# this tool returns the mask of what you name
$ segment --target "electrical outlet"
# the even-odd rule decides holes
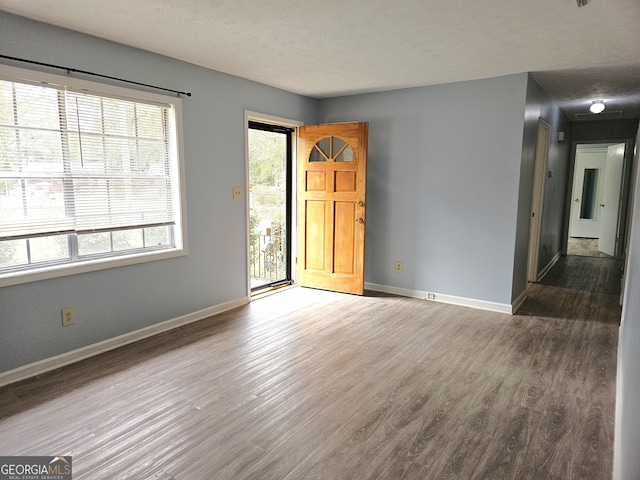
[[[436,297],[435,294],[431,293],[428,293],[426,299],[429,300],[435,300]]]
[[[233,187],[233,198],[234,200],[238,200],[242,199],[242,187]]]
[[[395,270],[397,273],[401,273],[403,268],[403,263],[401,262],[396,262],[395,265]]]
[[[74,324],[75,322],[74,316],[74,312],[73,308],[64,308],[66,309],[62,309],[61,313],[62,317],[62,325],[65,326],[69,326]]]

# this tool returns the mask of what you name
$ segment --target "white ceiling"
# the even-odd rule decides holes
[[[594,0],[580,9],[574,0],[133,0],[0,0],[0,9],[9,12],[165,55],[297,93],[319,98],[485,78],[528,71],[568,114],[586,113],[592,99],[604,99],[609,111],[623,110],[626,117],[640,116],[640,0]]]

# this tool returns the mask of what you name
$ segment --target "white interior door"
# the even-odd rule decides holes
[[[601,184],[605,174],[607,151],[607,147],[596,147],[577,150],[576,155],[574,179],[573,183],[570,225],[570,237],[599,238],[601,221],[602,216],[600,210],[602,191]]]
[[[606,174],[602,180],[602,194],[598,208],[601,215],[598,247],[599,251],[611,256],[616,256],[616,240],[618,236],[618,221],[620,206],[621,185],[624,161],[625,144],[620,144],[609,146],[607,150]]]

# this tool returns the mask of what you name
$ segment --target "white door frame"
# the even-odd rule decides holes
[[[540,116],[538,123],[538,129],[534,165],[531,212],[530,221],[529,249],[527,275],[528,282],[537,282],[538,278],[538,268],[540,239],[542,220],[544,201],[544,196],[551,132],[550,125]]]

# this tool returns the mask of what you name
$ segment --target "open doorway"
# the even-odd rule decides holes
[[[250,288],[252,294],[276,287],[292,284],[292,234],[291,208],[292,202],[292,139],[294,128],[274,124],[249,121],[247,135],[249,199],[249,252]]]
[[[622,255],[622,241],[624,234],[626,211],[626,192],[624,187],[626,179],[626,145],[623,141],[614,143],[577,144],[575,150],[574,172],[572,181],[568,240],[567,245],[567,254],[572,255],[617,258]]]
[[[533,283],[537,282],[540,276],[538,269],[540,240],[542,224],[542,217],[544,202],[545,181],[549,155],[550,139],[551,127],[541,116],[538,121],[538,128],[534,166],[532,193],[532,203],[530,221],[530,232],[527,277],[528,282]]]

